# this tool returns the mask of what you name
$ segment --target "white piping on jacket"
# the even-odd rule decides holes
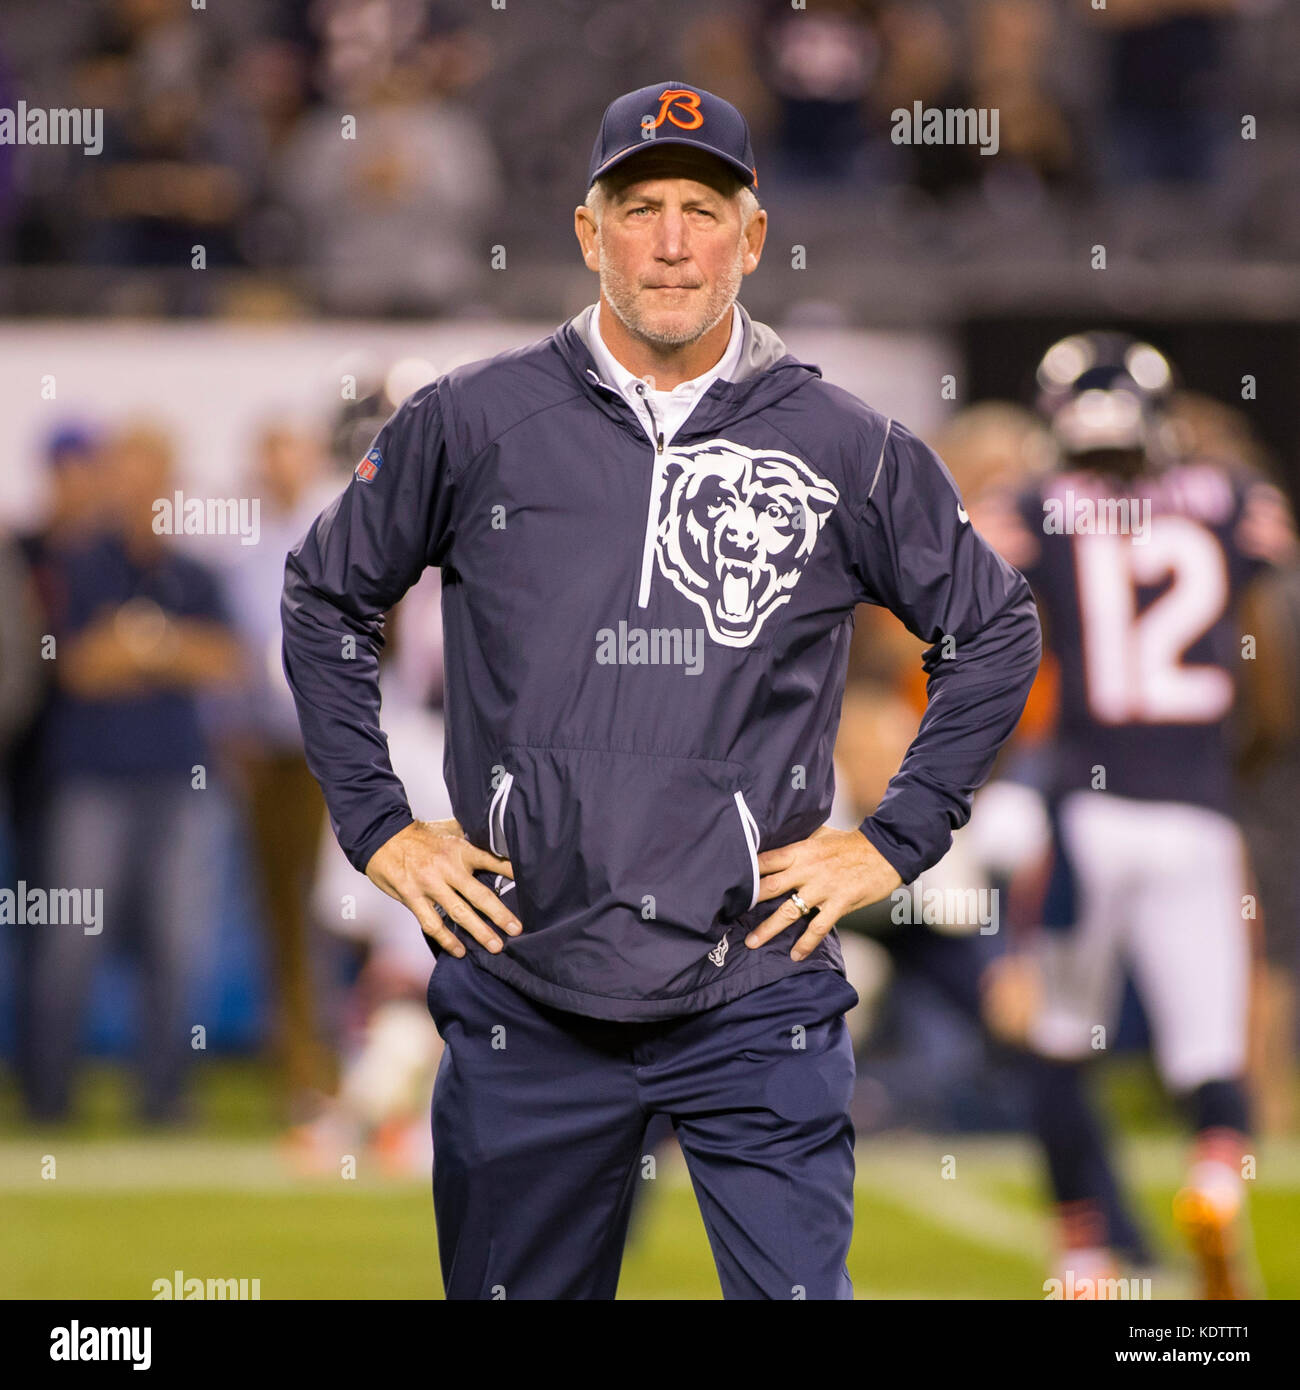
[[[508,847],[505,843],[505,812],[506,800],[513,784],[513,774],[507,773],[494,794],[489,808],[488,823],[489,850],[499,857],[508,858]],[[498,895],[516,886],[513,880],[506,881],[504,874],[497,874],[495,880],[495,889]],[[499,837],[497,830],[498,821],[500,828]],[[508,887],[503,888],[502,883],[508,883]]]
[[[757,857],[760,834],[757,824],[744,799],[742,791],[736,790],[734,797],[745,836],[750,858],[753,887],[749,909],[756,905],[759,889],[759,872]]]
[[[656,432],[656,451],[652,461],[652,474],[644,540],[638,601],[638,606],[643,609],[648,605],[655,550],[658,512],[663,480],[660,464],[664,449],[664,437],[649,397],[645,395],[643,385],[639,382],[637,388],[642,397]]]

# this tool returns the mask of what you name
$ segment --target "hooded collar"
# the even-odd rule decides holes
[[[591,305],[582,317],[580,328],[584,340],[592,353],[602,380],[617,387],[625,396],[639,378],[614,357],[600,332],[598,305]],[[683,387],[691,388],[689,394],[699,396],[716,379],[733,379],[738,365],[743,344],[743,332],[738,309],[733,303],[731,310],[731,330],[726,348],[717,363],[691,381],[681,383],[671,391],[680,393]]]
[[[789,354],[781,338],[767,325],[753,319],[737,300],[735,307],[740,316],[742,335],[739,359],[732,380],[715,380],[700,399],[675,439],[714,433],[740,419],[766,407],[820,375],[820,369]],[[587,331],[591,305],[564,323],[553,336],[556,347],[594,405],[643,438],[643,429],[614,383],[602,380]]]

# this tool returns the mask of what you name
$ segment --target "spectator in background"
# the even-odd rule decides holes
[[[121,125],[106,131],[103,163],[87,172],[87,226],[83,257],[89,264],[191,269],[194,245],[202,245],[206,265],[229,265],[237,262],[237,224],[247,192],[241,173],[227,162],[214,135],[206,126],[201,93],[185,84],[133,90]]]
[[[46,443],[45,458],[48,489],[44,519],[34,530],[20,534],[17,539],[36,586],[41,609],[53,623],[62,614],[64,603],[62,568],[67,555],[78,549],[103,528],[108,495],[103,442],[96,431],[83,422],[69,422],[55,429]]]
[[[228,575],[233,623],[245,653],[248,680],[239,702],[242,713],[231,744],[247,806],[249,831],[273,970],[274,1047],[285,1092],[286,1119],[294,1125],[313,1119],[321,1095],[333,1087],[335,1062],[322,1035],[319,982],[315,977],[307,912],[324,824],[324,801],[305,761],[295,709],[282,672],[279,603],[286,555],[338,489],[338,484],[325,477],[319,440],[287,422],[272,422],[261,431],[247,491],[260,500],[260,537]]]
[[[766,0],[760,9],[756,35],[756,63],[775,99],[774,135],[776,152],[772,173],[780,179],[846,184],[861,173],[868,132],[868,97],[882,61],[879,0],[829,0],[814,10],[794,11],[785,0]]]
[[[431,39],[422,42],[419,12],[393,7],[388,25],[372,25],[358,0],[337,0],[321,8],[323,48],[319,79],[328,104],[304,118],[282,155],[278,179],[284,202],[297,218],[304,254],[323,304],[333,311],[410,315],[438,313],[460,305],[488,267],[488,247],[477,240],[486,215],[497,205],[501,184],[496,156],[484,127],[472,112],[454,101],[464,74],[453,58],[459,35],[454,21],[442,21]]]
[[[172,496],[172,445],[164,433],[137,426],[112,440],[108,466],[109,529],[66,556],[63,566],[65,602],[57,635],[56,692],[46,730],[43,763],[52,779],[46,861],[49,886],[103,891],[98,934],[61,921],[39,927],[34,968],[30,1109],[39,1120],[67,1117],[93,973],[107,949],[136,946],[142,958],[139,1022],[140,1116],[147,1121],[173,1120],[183,1114],[183,1081],[192,1046],[186,991],[203,959],[211,915],[214,810],[206,789],[208,751],[199,713],[199,697],[238,680],[241,653],[227,628],[223,601],[212,573],[154,531],[154,501]]]
[[[202,245],[207,265],[227,265],[236,262],[237,226],[247,195],[247,180],[234,164],[224,108],[213,99],[212,78],[220,63],[213,26],[197,24],[187,0],[119,0],[107,10],[90,66],[94,71],[90,83],[107,95],[103,154],[79,175],[84,203],[82,260],[99,266],[190,268],[194,245]]]
[[[952,145],[894,145],[889,139],[893,111],[901,109],[911,112],[917,100],[926,108],[966,107],[972,104],[968,73],[957,28],[934,3],[884,6],[878,23],[883,56],[882,68],[871,94],[872,123],[878,139],[886,144],[892,157],[890,175],[892,183],[906,183],[936,198],[973,181],[981,158],[976,148]]]
[[[911,111],[916,100],[926,108],[987,110],[997,112],[997,158],[986,157],[975,144],[917,144],[895,148],[899,173],[914,187],[941,200],[958,191],[998,181],[1001,186],[1033,195],[1044,187],[1060,185],[1074,174],[1074,139],[1068,121],[1048,83],[1046,69],[1054,36],[1053,15],[1043,0],[985,0],[966,9],[964,27],[955,26],[936,5],[890,5],[882,10],[879,25],[883,49],[882,70],[871,96],[877,126],[888,131],[895,109]]]
[[[970,105],[999,112],[999,156],[993,160],[974,155],[981,179],[1029,181],[1033,187],[1060,186],[1078,173],[1077,135],[1047,76],[1053,42],[1061,37],[1047,0],[986,0],[970,9],[971,47]]]
[[[833,0],[812,10],[793,10],[785,0],[756,0],[748,9],[695,21],[684,49],[720,77],[713,88],[744,98],[757,123],[768,125],[777,155],[759,175],[770,195],[784,189],[865,192],[873,185],[905,185],[939,200],[993,178],[1036,194],[1042,185],[1059,185],[1075,174],[1074,135],[1045,75],[1055,30],[1053,14],[1044,0],[987,0],[966,10],[964,26],[941,4],[867,0]],[[986,159],[974,145],[925,144],[899,145],[892,140],[894,111],[912,112],[915,101],[927,108],[996,108],[999,115],[999,159]],[[752,92],[753,74],[762,80],[761,94]]]
[[[11,144],[0,145],[0,262],[8,262],[12,256],[15,232],[20,212],[15,150]],[[0,46],[0,108],[15,109],[16,85],[13,80],[4,48]]]
[[[44,520],[32,530],[18,535],[15,544],[25,581],[18,592],[27,592],[32,604],[32,650],[36,688],[25,719],[12,730],[12,742],[0,773],[3,778],[0,800],[7,800],[11,809],[13,877],[35,885],[47,884],[45,852],[49,781],[43,757],[54,690],[54,663],[47,652],[37,652],[37,644],[59,630],[66,608],[66,559],[100,527],[105,499],[104,452],[98,436],[82,422],[69,422],[57,428],[46,443],[45,459],[48,490]],[[15,1062],[24,1094],[32,1094],[32,1000],[37,926],[24,922],[14,924],[15,962]]]
[[[221,97],[223,128],[229,132],[229,145],[246,182],[245,216],[238,231],[240,257],[259,270],[279,270],[296,266],[302,248],[294,221],[279,199],[275,178],[307,106],[310,64],[305,48],[282,37],[269,37],[249,45],[227,77]]]
[[[1214,176],[1218,153],[1230,126],[1226,116],[1226,75],[1233,27],[1245,7],[1242,0],[1109,0],[1103,9],[1080,6],[1088,20],[1107,35],[1108,105],[1111,124],[1108,169],[1112,182],[1123,185],[1151,182],[1206,183]]]

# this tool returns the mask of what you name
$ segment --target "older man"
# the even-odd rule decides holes
[[[450,1298],[613,1297],[648,1118],[670,1115],[690,1169],[727,1297],[847,1298],[853,1196],[852,1053],[842,1016],[854,1003],[833,924],[938,861],[1019,714],[1040,656],[1038,620],[1025,582],[974,533],[943,464],[906,429],[827,383],[734,301],[743,277],[758,268],[766,230],[746,121],[731,105],[700,89],[669,81],[622,96],[605,111],[574,225],[586,265],[600,276],[600,300],[536,344],[452,371],[410,397],[382,430],[346,490],[288,557],[283,610],[286,664],[313,768],[350,861],[414,912],[438,957],[428,1003],[447,1045],[434,1098],[434,1196],[444,1280]],[[930,710],[883,804],[856,831],[829,830],[833,748],[855,606],[883,604],[929,642]],[[448,781],[456,821],[414,821],[380,730],[375,656],[381,615],[430,564],[443,569]]]

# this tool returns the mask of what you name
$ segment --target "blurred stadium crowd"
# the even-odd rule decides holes
[[[0,146],[1,308],[20,313],[218,312],[269,315],[309,311],[394,315],[555,309],[572,277],[566,218],[606,92],[637,87],[648,68],[678,63],[747,112],[760,156],[760,193],[768,207],[817,208],[800,233],[822,267],[862,266],[866,236],[875,269],[904,264],[1066,267],[1096,241],[1140,259],[1287,258],[1300,250],[1300,185],[1291,155],[1300,137],[1300,83],[1293,66],[1268,60],[1300,44],[1300,13],[1280,0],[1112,0],[1100,10],[1083,0],[826,0],[796,12],[786,1],[562,0],[495,7],[451,0],[229,0],[196,13],[186,0],[64,0],[52,24],[46,6],[9,7],[0,39],[0,105],[103,108],[103,153]],[[914,106],[995,108],[1001,117],[997,159],[972,146],[894,144],[891,113]],[[489,270],[491,247],[533,270],[527,286]],[[190,271],[194,246],[204,247],[207,274]],[[1253,117],[1259,136],[1243,139],[1242,117]]]

